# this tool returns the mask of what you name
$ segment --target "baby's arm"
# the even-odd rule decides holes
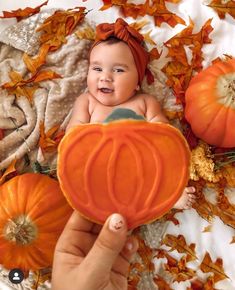
[[[72,112],[72,115],[70,120],[66,128],[66,133],[68,130],[68,129],[79,124],[89,123],[90,122],[89,105],[89,101],[88,97],[86,93],[82,94],[76,99]]]
[[[145,114],[147,121],[152,122],[160,122],[169,123],[169,121],[163,113],[160,103],[158,102],[154,96],[149,95],[145,95],[144,98],[146,109],[146,114]]]

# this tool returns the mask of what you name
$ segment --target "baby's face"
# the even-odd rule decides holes
[[[113,106],[121,104],[125,102],[133,96],[138,86],[138,74],[134,59],[130,49],[127,44],[120,42],[113,44],[107,44],[102,42],[93,48],[90,54],[90,62],[87,80],[88,89],[91,95],[101,103],[107,106]]]

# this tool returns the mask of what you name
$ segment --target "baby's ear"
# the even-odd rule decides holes
[[[139,91],[140,90],[140,86],[138,84],[136,87],[136,91]]]

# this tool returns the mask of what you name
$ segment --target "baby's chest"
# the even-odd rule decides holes
[[[90,121],[92,123],[100,123],[104,121],[115,109],[120,108],[125,108],[133,110],[136,113],[145,117],[145,112],[144,105],[138,104],[138,102],[135,103],[137,104],[134,104],[130,102],[131,103],[126,103],[115,106],[103,106],[98,104],[94,106],[94,107],[90,115],[91,116]]]

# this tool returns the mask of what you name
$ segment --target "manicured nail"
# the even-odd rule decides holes
[[[129,241],[129,242],[126,243],[125,247],[128,251],[132,251],[134,246],[133,247],[133,243]]]
[[[118,231],[122,229],[125,223],[124,218],[119,214],[113,214],[110,219],[109,224],[109,229],[114,232]]]

